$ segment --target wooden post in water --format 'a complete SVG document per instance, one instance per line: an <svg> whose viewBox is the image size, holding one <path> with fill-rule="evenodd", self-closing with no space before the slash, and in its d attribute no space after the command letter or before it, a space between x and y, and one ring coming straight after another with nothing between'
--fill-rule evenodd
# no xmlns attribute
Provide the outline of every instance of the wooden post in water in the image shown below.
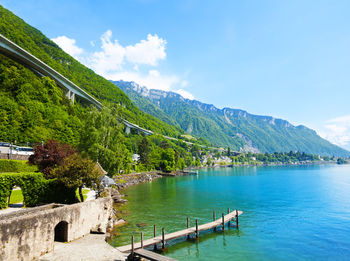
<svg viewBox="0 0 350 261"><path fill-rule="evenodd" d="M217 220L216 219L215 215L215 211L213 211L213 221ZM216 231L216 227L214 227L214 231Z"/></svg>
<svg viewBox="0 0 350 261"><path fill-rule="evenodd" d="M196 219L196 238L200 237L199 236L198 225L198 219Z"/></svg>
<svg viewBox="0 0 350 261"><path fill-rule="evenodd" d="M162 228L162 249L166 248L165 247L165 237L164 228Z"/></svg>
<svg viewBox="0 0 350 261"><path fill-rule="evenodd" d="M187 230L189 227L189 217L187 217ZM187 239L191 238L190 237L189 233L187 236Z"/></svg>
<svg viewBox="0 0 350 261"><path fill-rule="evenodd" d="M134 259L134 235L132 235L131 242L132 240L131 245L131 255L133 261Z"/></svg>
<svg viewBox="0 0 350 261"><path fill-rule="evenodd" d="M141 248L143 248L143 232L141 232Z"/></svg>
<svg viewBox="0 0 350 261"><path fill-rule="evenodd" d="M154 233L154 237L156 237L156 226L154 223L154 232L153 230ZM154 244L154 250L158 249L157 248L157 244Z"/></svg>
<svg viewBox="0 0 350 261"><path fill-rule="evenodd" d="M236 208L236 227L239 228L239 224L238 215L238 211Z"/></svg>
<svg viewBox="0 0 350 261"><path fill-rule="evenodd" d="M228 227L230 227L230 218L228 221ZM230 212L230 208L228 208L228 215Z"/></svg>
<svg viewBox="0 0 350 261"><path fill-rule="evenodd" d="M224 217L224 213L222 213L222 229L224 232L225 228Z"/></svg>

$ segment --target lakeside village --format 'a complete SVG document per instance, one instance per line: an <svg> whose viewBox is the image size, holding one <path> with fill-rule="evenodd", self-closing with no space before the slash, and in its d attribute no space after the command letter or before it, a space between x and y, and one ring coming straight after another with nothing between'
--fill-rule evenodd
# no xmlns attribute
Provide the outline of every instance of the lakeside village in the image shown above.
<svg viewBox="0 0 350 261"><path fill-rule="evenodd" d="M163 137L154 135L149 136L141 135L134 135L129 133L129 140L135 141L128 148L133 152L125 155L119 154L117 168L110 172L104 171L112 168L101 154L98 160L93 160L91 156L70 145L51 140L36 144L33 148L4 143L0 143L0 219L1 239L0 260L33 260L45 254L55 253L55 242L69 242L87 235L92 232L105 233L112 230L115 225L119 225L126 221L118 220L118 210L113 203L124 202L118 190L141 182L145 182L166 175L189 174L190 170L205 167L296 164L347 163L345 159L333 157L313 155L297 152L265 154L246 152L234 152L229 149L207 147L181 141L167 140ZM98 246L105 248L104 253L109 253L111 257L123 260L127 257L103 241L103 246L99 240Z"/></svg>

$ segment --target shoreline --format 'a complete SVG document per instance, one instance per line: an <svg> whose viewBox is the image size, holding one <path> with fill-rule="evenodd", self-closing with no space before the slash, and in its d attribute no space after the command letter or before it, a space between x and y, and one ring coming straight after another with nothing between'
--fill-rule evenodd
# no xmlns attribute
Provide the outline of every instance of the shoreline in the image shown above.
<svg viewBox="0 0 350 261"><path fill-rule="evenodd" d="M195 174L194 171L205 169L225 168L244 167L263 167L286 166L296 166L319 165L338 165L337 162L331 161L319 161L315 162L305 162L283 163L279 162L279 163L256 164L249 163L251 164L229 164L210 166L205 166L186 168L182 170L179 170L168 173L156 170L152 171L141 172L125 174L119 176L115 176L114 179L116 183L117 189L120 192L128 187L136 185L147 182L150 182L156 179L166 177L174 177L187 175L191 175Z"/></svg>

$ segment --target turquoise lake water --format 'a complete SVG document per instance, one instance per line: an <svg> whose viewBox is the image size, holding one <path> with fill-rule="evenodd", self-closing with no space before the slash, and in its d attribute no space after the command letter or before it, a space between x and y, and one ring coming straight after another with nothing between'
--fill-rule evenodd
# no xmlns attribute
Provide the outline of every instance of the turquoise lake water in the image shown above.
<svg viewBox="0 0 350 261"><path fill-rule="evenodd" d="M195 218L198 218L200 224L212 221L212 211L215 210L218 216L228 208L241 210L245 212L240 218L240 230L233 227L223 231L211 232L200 234L199 240L179 240L170 242L164 254L179 260L339 260L350 260L350 165L322 165L318 166L269 167L245 167L201 170L198 176L170 177L131 187L124 191L129 201L125 208L130 213L126 217L129 224L120 230L121 235L114 238L112 245L130 244L130 235L134 234L137 240L144 231L144 238L153 237L153 224L157 224L158 234L162 226L169 233L186 227L186 216L191 217L191 225L195 225Z"/></svg>

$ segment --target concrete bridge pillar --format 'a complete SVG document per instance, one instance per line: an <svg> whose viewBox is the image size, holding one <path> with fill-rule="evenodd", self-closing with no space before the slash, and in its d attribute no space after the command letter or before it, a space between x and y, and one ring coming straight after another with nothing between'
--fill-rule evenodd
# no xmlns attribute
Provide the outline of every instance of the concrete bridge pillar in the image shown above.
<svg viewBox="0 0 350 261"><path fill-rule="evenodd" d="M125 131L127 134L131 134L130 133L131 130L129 126L126 126Z"/></svg>
<svg viewBox="0 0 350 261"><path fill-rule="evenodd" d="M66 92L66 97L70 100L71 100L74 105L75 96L75 93L71 91L68 89Z"/></svg>

